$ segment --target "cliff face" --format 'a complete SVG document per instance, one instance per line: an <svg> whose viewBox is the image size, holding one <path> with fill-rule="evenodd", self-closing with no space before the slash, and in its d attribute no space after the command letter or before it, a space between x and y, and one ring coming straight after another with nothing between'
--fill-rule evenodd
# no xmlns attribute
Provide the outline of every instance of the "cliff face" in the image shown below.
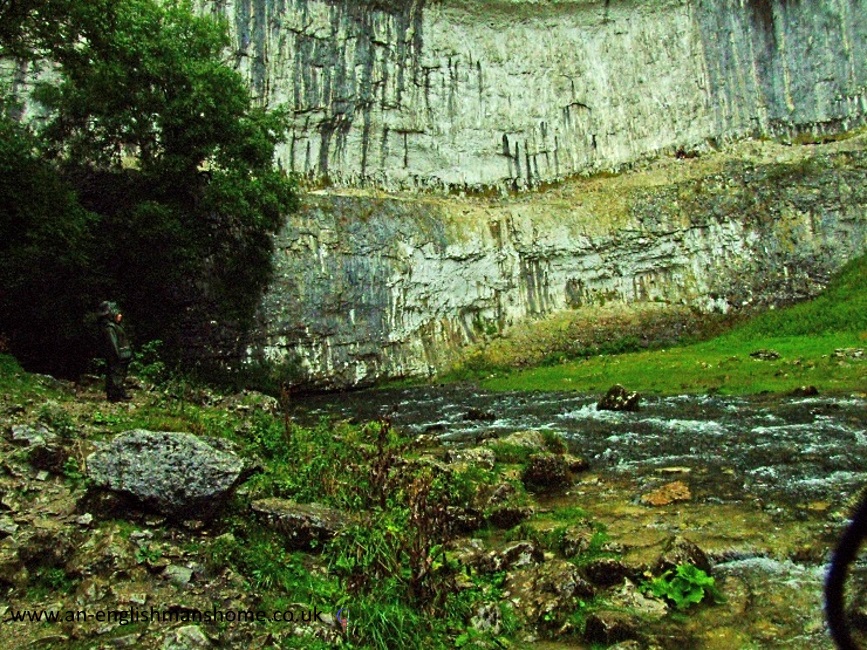
<svg viewBox="0 0 867 650"><path fill-rule="evenodd" d="M235 59L263 103L288 105L294 116L291 139L279 154L284 168L342 186L366 183L386 188L459 188L487 185L522 187L591 170L617 168L661 151L707 147L744 136L830 131L863 123L867 98L867 2L852 0L439 0L199 0L200 10L226 16L235 30Z"/></svg>
<svg viewBox="0 0 867 650"><path fill-rule="evenodd" d="M846 146L740 149L737 155L675 161L672 156L727 148L747 136L819 136L861 126L867 113L867 0L201 0L198 9L227 17L234 30L234 60L263 104L288 106L293 116L290 140L279 152L280 165L333 189L305 197L303 212L292 217L277 241L277 276L261 307L259 328L249 346L249 357L298 366L306 383L323 386L359 385L394 376L425 375L442 366L462 344L528 316L608 301L655 301L726 310L756 303L776 303L816 293L832 269L864 250L867 156L857 140ZM649 171L598 181L570 181L542 193L547 184L593 172L625 168L660 155L671 162ZM517 198L493 200L459 198L467 189L478 195L534 187ZM415 191L389 198L381 192Z"/></svg>
<svg viewBox="0 0 867 650"><path fill-rule="evenodd" d="M755 143L744 144L729 154L689 160L668 160L643 171L610 178L570 182L545 192L498 200L425 197L387 197L353 191L308 196L300 214L293 216L277 240L277 274L260 312L261 326L249 349L251 357L297 365L306 384L327 387L358 385L392 377L428 375L448 363L461 346L525 318L561 309L612 303L654 302L725 311L751 305L780 304L817 293L833 270L867 246L867 152L859 140L817 147L792 147Z"/></svg>

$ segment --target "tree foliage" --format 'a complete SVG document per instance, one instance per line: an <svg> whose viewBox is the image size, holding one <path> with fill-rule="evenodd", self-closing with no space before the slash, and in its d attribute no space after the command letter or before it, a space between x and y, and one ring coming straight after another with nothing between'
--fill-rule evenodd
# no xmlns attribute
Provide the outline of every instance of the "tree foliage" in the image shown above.
<svg viewBox="0 0 867 650"><path fill-rule="evenodd" d="M35 353L35 337L57 341L56 349L69 349L69 336L84 331L82 304L94 305L109 296L124 305L140 339L160 338L179 355L197 356L205 345L222 354L232 354L250 320L270 273L271 235L296 204L293 181L273 166L273 150L286 131L286 114L256 106L242 77L222 60L228 45L226 25L194 14L189 3L148 0L0 0L0 18L16 24L18 30L0 29L2 51L45 70L31 94L45 116L24 126L4 116L0 136L0 162L10 173L3 183L2 246L5 255L0 272L19 278L1 298L17 317L0 317L0 331L11 335L15 351L50 359L52 350ZM39 311L47 304L57 304L61 290L76 297L51 319ZM63 264L71 283L51 287L49 265ZM68 241L71 248L56 256L57 241ZM20 257L16 263L5 261L7 249ZM30 168L51 180L37 181Z"/></svg>

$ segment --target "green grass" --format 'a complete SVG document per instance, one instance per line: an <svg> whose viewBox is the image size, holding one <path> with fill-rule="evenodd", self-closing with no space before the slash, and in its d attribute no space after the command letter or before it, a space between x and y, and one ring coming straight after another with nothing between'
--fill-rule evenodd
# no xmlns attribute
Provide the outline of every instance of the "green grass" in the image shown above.
<svg viewBox="0 0 867 650"><path fill-rule="evenodd" d="M559 390L604 391L617 382L641 392L664 394L719 392L724 394L785 393L804 385L814 385L822 392L867 391L867 361L854 361L833 357L836 348L867 347L867 257L863 256L846 265L822 294L813 300L783 309L768 311L711 340L681 347L616 355L603 355L553 366L508 372L500 371L480 382L484 388L494 390ZM751 358L749 353L764 348L773 349L781 355L776 361L761 361Z"/></svg>

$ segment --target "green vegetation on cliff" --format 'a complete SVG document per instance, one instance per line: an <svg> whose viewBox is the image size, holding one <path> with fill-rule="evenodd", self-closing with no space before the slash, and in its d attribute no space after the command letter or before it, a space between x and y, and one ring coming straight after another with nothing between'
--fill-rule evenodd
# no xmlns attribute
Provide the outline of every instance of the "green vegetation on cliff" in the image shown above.
<svg viewBox="0 0 867 650"><path fill-rule="evenodd" d="M562 390L603 391L616 382L635 390L665 394L708 392L735 393L788 392L803 386L814 386L823 391L867 390L867 362L859 351L867 344L867 259L863 256L850 262L834 277L826 290L814 300L763 313L710 340L688 345L674 345L661 349L616 353L650 345L641 345L635 336L612 336L587 351L586 358L556 361L556 352L550 352L547 364L527 369L508 368L508 353L501 354L501 363L486 365L487 358L483 353L469 358L468 369L454 375L459 378L477 377L485 388L499 390ZM570 341L561 338L561 349L568 349ZM768 349L780 356L756 354Z"/></svg>

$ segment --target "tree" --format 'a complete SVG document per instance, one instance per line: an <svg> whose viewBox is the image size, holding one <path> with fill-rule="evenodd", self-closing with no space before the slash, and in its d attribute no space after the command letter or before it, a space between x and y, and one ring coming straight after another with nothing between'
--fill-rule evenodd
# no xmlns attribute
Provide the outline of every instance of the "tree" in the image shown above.
<svg viewBox="0 0 867 650"><path fill-rule="evenodd" d="M283 217L297 206L293 181L273 167L273 152L286 130L286 114L255 106L243 78L222 60L229 43L225 24L194 14L189 2L156 2L152 0L26 0L29 11L15 14L22 29L12 40L0 31L6 50L47 62L59 78L39 83L32 96L47 112L48 118L35 126L38 155L74 193L78 208L94 217L86 221L88 237L81 237L82 256L88 260L89 300L95 305L109 294L125 305L140 339L160 338L180 356L198 356L207 346L222 354L234 354L240 337L247 328L270 273L271 236L279 227Z"/></svg>

